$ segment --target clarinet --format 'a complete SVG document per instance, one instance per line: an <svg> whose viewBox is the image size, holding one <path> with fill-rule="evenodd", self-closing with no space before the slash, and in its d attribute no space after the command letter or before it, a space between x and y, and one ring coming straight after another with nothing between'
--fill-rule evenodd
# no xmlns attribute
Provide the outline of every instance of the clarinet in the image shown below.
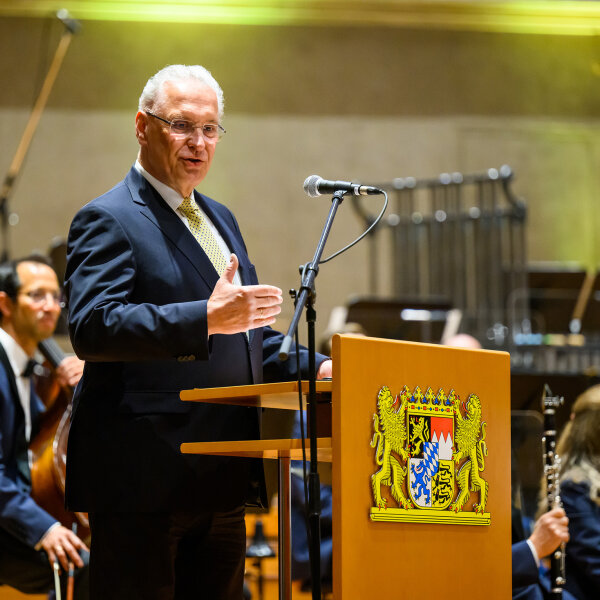
<svg viewBox="0 0 600 600"><path fill-rule="evenodd" d="M562 507L559 491L560 459L555 450L556 440L556 426L555 413L557 408L564 403L564 397L554 396L546 383L542 401L542 408L544 416L544 433L542 437L544 465L544 474L546 479L547 501L548 512L556 507ZM550 599L555 600L562 600L563 596L562 591L566 582L565 559L565 543L561 544L550 556L550 566L551 588Z"/></svg>

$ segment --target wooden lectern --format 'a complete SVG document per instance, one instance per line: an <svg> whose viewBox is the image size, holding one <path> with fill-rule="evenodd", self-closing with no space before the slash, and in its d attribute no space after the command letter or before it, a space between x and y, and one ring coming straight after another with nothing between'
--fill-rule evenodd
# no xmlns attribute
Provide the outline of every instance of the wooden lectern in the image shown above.
<svg viewBox="0 0 600 600"><path fill-rule="evenodd" d="M333 595L335 600L360 600L382 595L410 600L426 597L447 600L462 597L508 600L511 596L510 364L508 354L378 339L335 335L333 341L334 381L320 383L320 393L331 387L332 435L319 441L320 460L332 460L333 509ZM183 391L181 399L298 409L293 383ZM289 458L296 458L299 441L265 440L254 442L223 442L182 444L182 453L214 453L277 458L286 466L289 487ZM289 573L281 573L284 589L280 597L289 598ZM283 532L287 546L289 530Z"/></svg>

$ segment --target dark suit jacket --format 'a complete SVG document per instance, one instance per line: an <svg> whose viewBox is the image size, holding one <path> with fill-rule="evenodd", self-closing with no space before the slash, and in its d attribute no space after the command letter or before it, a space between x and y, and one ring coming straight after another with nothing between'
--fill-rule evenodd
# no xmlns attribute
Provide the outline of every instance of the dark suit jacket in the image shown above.
<svg viewBox="0 0 600 600"><path fill-rule="evenodd" d="M280 363L277 354L282 335L269 328L251 330L250 335L207 335L207 301L219 277L211 263L185 225L144 178L132 169L124 181L80 210L73 221L69 235L66 283L69 305L69 328L75 352L86 361L83 378L76 389L67 460L67 503L72 510L131 511L193 510L199 507L227 509L243 503L262 476L262 466L245 459L180 455L179 444L191 441L250 439L259 437L259 415L256 409L180 402L179 393L181 389L251 384L267 380L295 379L295 362ZM244 285L258 282L235 218L226 207L196 192L196 201L204 209L239 260L239 271ZM307 355L302 352L303 367L307 366Z"/></svg>
<svg viewBox="0 0 600 600"><path fill-rule="evenodd" d="M31 497L31 481L20 472L18 466L18 460L26 460L26 446L24 428L24 414L19 398L13 371L9 364L4 350L0 345L0 526L22 542L31 547L35 546L43 535L56 520L36 504ZM37 395L32 392L31 398L32 436L35 435L35 426L44 407Z"/></svg>
<svg viewBox="0 0 600 600"><path fill-rule="evenodd" d="M563 505L569 519L570 540L566 547L566 589L580 600L596 600L600 594L600 504L590 498L590 485L586 482L577 483L567 479L561 483L560 494Z"/></svg>
<svg viewBox="0 0 600 600"><path fill-rule="evenodd" d="M538 568L530 548L526 541L521 519L521 512L513 506L512 511L512 596L513 600L544 600L552 598L550 581L550 577L544 568ZM568 591L563 590L563 600L576 600Z"/></svg>
<svg viewBox="0 0 600 600"><path fill-rule="evenodd" d="M517 588L539 583L539 570L529 546L525 540L512 544L512 576L513 588Z"/></svg>

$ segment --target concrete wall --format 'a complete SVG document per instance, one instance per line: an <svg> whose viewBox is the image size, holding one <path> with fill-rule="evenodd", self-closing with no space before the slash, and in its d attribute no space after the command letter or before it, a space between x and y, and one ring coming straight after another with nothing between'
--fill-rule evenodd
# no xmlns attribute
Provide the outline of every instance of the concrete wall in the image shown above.
<svg viewBox="0 0 600 600"><path fill-rule="evenodd" d="M577 261L594 268L600 261L596 232L600 230L599 198L600 182L600 66L595 38L412 30L389 28L223 26L86 22L70 47L10 203L10 210L20 215L18 224L10 228L10 251L14 257L35 248L45 250L54 236L65 236L76 209L120 180L137 155L133 124L139 93L147 77L166 64L177 62L205 64L220 82L226 95L225 138L220 142L212 171L199 189L230 206L236 214L261 279L286 289L298 285L297 266L310 259L330 203L327 197L309 199L302 191L303 180L313 172L327 178L381 182L404 176L430 177L445 171L474 172L509 163L516 174L513 190L528 201L530 220L528 251L531 260ZM0 18L0 175L7 170L59 37L60 24L47 20ZM350 294L368 294L365 244L324 267L317 281L319 332L324 329L331 307L344 303ZM347 202L341 208L327 251L332 251L359 234L361 225ZM292 311L289 301L279 324L284 329Z"/></svg>

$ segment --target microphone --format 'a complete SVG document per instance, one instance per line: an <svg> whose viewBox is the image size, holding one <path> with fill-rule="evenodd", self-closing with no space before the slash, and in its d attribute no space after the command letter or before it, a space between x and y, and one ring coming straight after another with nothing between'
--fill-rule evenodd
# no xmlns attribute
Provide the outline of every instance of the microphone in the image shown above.
<svg viewBox="0 0 600 600"><path fill-rule="evenodd" d="M311 197L315 197L324 194L340 191L350 192L354 195L373 195L383 193L382 190L375 187L361 185L356 183L341 181L333 181L325 180L317 175L311 175L305 180L303 188L306 194Z"/></svg>

